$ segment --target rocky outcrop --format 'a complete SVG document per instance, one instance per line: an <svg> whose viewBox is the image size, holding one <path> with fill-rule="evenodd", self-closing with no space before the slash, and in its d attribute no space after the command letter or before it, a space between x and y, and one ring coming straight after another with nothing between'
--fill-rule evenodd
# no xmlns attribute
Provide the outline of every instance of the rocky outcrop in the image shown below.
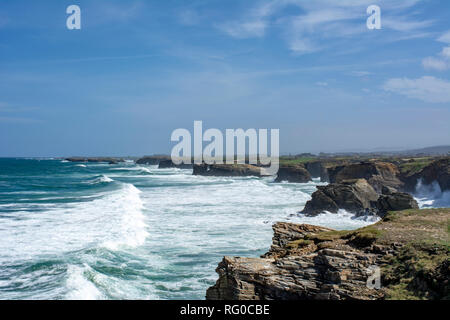
<svg viewBox="0 0 450 320"><path fill-rule="evenodd" d="M448 240L447 224L450 214L450 210L419 210L412 212L390 214L382 221L372 226L352 231L336 231L315 226L278 223L273 226L274 235L272 247L269 252L260 258L223 257L216 270L220 279L206 291L207 300L366 300L387 299L448 299L450 292L449 277L450 253L443 243Z"/></svg>
<svg viewBox="0 0 450 320"><path fill-rule="evenodd" d="M291 243L298 240L304 239L305 236L309 236L317 234L323 232L333 231L332 229L323 227L310 225L306 224L296 224L283 222L279 222L273 225L274 235L272 239L272 244L269 252L262 256L265 258L274 258L281 257L285 256L293 250L289 245Z"/></svg>
<svg viewBox="0 0 450 320"><path fill-rule="evenodd" d="M403 184L399 177L400 172L395 164L384 162L361 162L359 163L355 163L338 166L328 169L328 174L330 183L339 183L345 180L354 179L364 179L380 194L383 186L389 186L397 189L401 188Z"/></svg>
<svg viewBox="0 0 450 320"><path fill-rule="evenodd" d="M379 195L365 179L359 179L357 180L345 180L340 183L335 183L325 186L317 186L318 190L312 195L312 199L306 203L302 213L310 216L314 216L324 212L337 213L339 208L358 215L376 214L382 217L389 211L396 211L410 209L418 209L418 204L412 196L406 193L397 192L394 188L382 186L383 195Z"/></svg>
<svg viewBox="0 0 450 320"><path fill-rule="evenodd" d="M349 160L329 159L321 159L319 160L311 161L304 164L305 167L313 178L317 178L320 177L320 182L330 182L329 171L339 166L345 165L349 163Z"/></svg>
<svg viewBox="0 0 450 320"><path fill-rule="evenodd" d="M190 164L180 164L178 165L174 164L172 160L161 160L159 163L158 168L161 169L177 168L180 169L192 169L194 165Z"/></svg>
<svg viewBox="0 0 450 320"><path fill-rule="evenodd" d="M376 204L377 213L379 216L383 216L390 211L398 211L410 209L419 209L418 203L410 194L406 193L397 192L390 195L381 195Z"/></svg>
<svg viewBox="0 0 450 320"><path fill-rule="evenodd" d="M305 168L313 178L318 178L322 176L324 168L321 161L311 161L305 163Z"/></svg>
<svg viewBox="0 0 450 320"><path fill-rule="evenodd" d="M318 186L316 191L312 196L312 200L308 201L302 213L309 215L317 215L326 212L337 213L340 208L358 215L373 213L374 203L378 200L379 196L368 182L364 179L359 179L357 180L345 180L340 183L335 183L325 186Z"/></svg>
<svg viewBox="0 0 450 320"><path fill-rule="evenodd" d="M74 157L70 158L66 158L65 160L71 162L83 162L96 163L100 163L117 164L121 162L124 162L124 160L119 158L101 157L86 157L88 158L82 157Z"/></svg>
<svg viewBox="0 0 450 320"><path fill-rule="evenodd" d="M162 155L156 155L154 156L146 156L136 160L136 164L145 165L160 165L158 164L162 161L167 161L172 159L168 156Z"/></svg>
<svg viewBox="0 0 450 320"><path fill-rule="evenodd" d="M201 165L194 165L193 170L193 175L210 176L221 176L225 177L240 176L254 176L258 177L262 176L261 172L261 168L253 165L243 164L236 164L232 165L224 164L217 164L209 165L205 163Z"/></svg>
<svg viewBox="0 0 450 320"><path fill-rule="evenodd" d="M281 166L279 169L275 182L281 182L285 181L293 183L306 183L312 181L312 179L310 173L303 167L298 165L296 166Z"/></svg>
<svg viewBox="0 0 450 320"><path fill-rule="evenodd" d="M447 158L434 161L416 173L410 174L403 174L401 177L404 183L404 189L409 192L414 192L418 182L421 180L423 184L428 185L434 182L438 183L442 191L450 190L450 158Z"/></svg>
<svg viewBox="0 0 450 320"><path fill-rule="evenodd" d="M383 187L382 191L383 193L379 198L375 205L378 215L383 217L385 215L390 211L400 211L410 209L419 209L418 203L410 194L401 192L397 192L395 189L387 187Z"/></svg>

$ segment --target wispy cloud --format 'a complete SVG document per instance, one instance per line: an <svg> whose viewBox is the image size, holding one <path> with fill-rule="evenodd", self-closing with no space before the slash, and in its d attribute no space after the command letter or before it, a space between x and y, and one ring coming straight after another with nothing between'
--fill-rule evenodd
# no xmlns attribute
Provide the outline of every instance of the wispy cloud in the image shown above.
<svg viewBox="0 0 450 320"><path fill-rule="evenodd" d="M405 19L407 18L391 17L393 18L386 18L382 19L383 25L383 27L402 32L414 32L418 30L422 30L429 27L433 25L435 21L431 20L425 20L421 21L411 20Z"/></svg>
<svg viewBox="0 0 450 320"><path fill-rule="evenodd" d="M98 2L92 3L93 8L88 8L90 12L97 13L93 18L89 20L89 23L96 25L109 24L114 22L127 23L131 21L140 16L145 9L145 3L142 1L129 1L121 3L108 1L108 2L100 1L102 2Z"/></svg>
<svg viewBox="0 0 450 320"><path fill-rule="evenodd" d="M422 60L422 64L425 69L439 71L445 71L450 69L450 46L448 46L443 48L441 52L435 57L428 57ZM446 43L450 43L450 31L437 38L437 41Z"/></svg>
<svg viewBox="0 0 450 320"><path fill-rule="evenodd" d="M437 40L444 43L449 43L450 45L450 30L448 31L438 38Z"/></svg>
<svg viewBox="0 0 450 320"><path fill-rule="evenodd" d="M422 63L425 69L429 70L444 71L450 69L450 59L446 58L426 57L428 58L423 59Z"/></svg>
<svg viewBox="0 0 450 320"><path fill-rule="evenodd" d="M274 0L261 2L243 15L241 18L223 23L218 27L224 32L233 37L238 38L264 37L271 25L282 26L288 46L293 52L301 54L314 52L323 49L324 45L318 45L324 39L328 39L354 36L367 31L365 24L367 6L373 4L373 0L343 0L339 1L325 0ZM425 35L427 33L421 31L433 25L434 21L430 20L419 20L414 12L410 14L404 9L410 9L422 0L409 1L391 0L389 1L379 1L383 13L382 18L383 29L388 29L400 33L404 37L414 37L418 33ZM288 6L297 7L301 13L297 13L281 18L277 17L277 13Z"/></svg>
<svg viewBox="0 0 450 320"><path fill-rule="evenodd" d="M372 74L370 73L372 72L364 71L354 71L350 73L352 74L351 75L358 77L366 77Z"/></svg>
<svg viewBox="0 0 450 320"><path fill-rule="evenodd" d="M251 20L253 21L248 21L237 23L226 23L219 26L220 29L225 32L232 37L244 39L244 38L263 37L265 33L266 27L266 23L261 20Z"/></svg>
<svg viewBox="0 0 450 320"><path fill-rule="evenodd" d="M1 116L0 114L0 123L4 123L23 124L36 123L43 122L40 120L31 118L19 117L15 117Z"/></svg>
<svg viewBox="0 0 450 320"><path fill-rule="evenodd" d="M0 102L0 123L14 123L18 124L27 123L34 123L41 122L41 120L36 119L29 117L24 117L20 115L15 115L18 113L22 113L38 109L34 107L18 107L12 106L9 104L5 102Z"/></svg>
<svg viewBox="0 0 450 320"><path fill-rule="evenodd" d="M191 9L184 9L178 13L178 18L180 23L184 25L190 26L197 25L200 21L201 19L197 11L195 11Z"/></svg>
<svg viewBox="0 0 450 320"><path fill-rule="evenodd" d="M450 82L446 80L441 79L430 76L426 76L417 79L403 78L394 78L387 81L384 85L384 90L406 96L407 97L433 103L446 103L450 102Z"/></svg>

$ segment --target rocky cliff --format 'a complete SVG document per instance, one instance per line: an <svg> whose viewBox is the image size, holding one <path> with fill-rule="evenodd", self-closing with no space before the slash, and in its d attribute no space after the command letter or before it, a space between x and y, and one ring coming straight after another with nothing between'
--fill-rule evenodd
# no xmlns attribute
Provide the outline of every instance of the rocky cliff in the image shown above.
<svg viewBox="0 0 450 320"><path fill-rule="evenodd" d="M210 176L223 176L227 177L236 176L254 176L258 177L262 176L261 172L261 168L253 165L243 164L230 164L232 165L224 164L217 164L209 165L205 163L201 165L194 165L193 170L193 175Z"/></svg>
<svg viewBox="0 0 450 320"><path fill-rule="evenodd" d="M272 247L269 252L260 258L225 257L216 270L220 277L215 284L207 290L206 298L212 300L280 300L303 299L346 300L360 299L364 300L383 299L450 299L450 253L449 248L450 209L435 209L433 210L412 210L390 213L381 221L375 225L352 231L336 231L315 226L278 223L273 226L274 234Z"/></svg>
<svg viewBox="0 0 450 320"><path fill-rule="evenodd" d="M71 162L83 162L96 163L100 163L117 164L121 162L124 162L124 160L119 158L103 157L70 157L72 158L67 158L64 160Z"/></svg>
<svg viewBox="0 0 450 320"><path fill-rule="evenodd" d="M416 186L419 180L421 180L423 184L428 185L434 182L438 183L442 191L450 190L450 158L444 158L432 162L417 171L413 170L407 171L400 176L404 183L404 190L411 192L415 191Z"/></svg>
<svg viewBox="0 0 450 320"><path fill-rule="evenodd" d="M402 181L399 178L400 171L395 164L384 162L373 162L367 161L365 162L355 163L338 166L328 169L329 181L332 183L339 183L345 180L354 179L364 179L380 194L383 186L391 187L399 190L403 185Z"/></svg>
<svg viewBox="0 0 450 320"><path fill-rule="evenodd" d="M185 164L183 163L178 165L174 164L172 160L170 159L168 160L161 160L159 163L158 168L161 169L177 168L180 169L192 169L194 165L190 164Z"/></svg>
<svg viewBox="0 0 450 320"><path fill-rule="evenodd" d="M277 182L281 182L285 181L293 183L306 183L313 180L310 174L307 169L306 170L303 166L297 165L293 165L287 166L285 165L280 167L275 180Z"/></svg>
<svg viewBox="0 0 450 320"><path fill-rule="evenodd" d="M156 155L154 156L146 156L136 160L136 164L147 165L160 165L158 164L162 161L167 161L172 159L168 156L162 155Z"/></svg>
<svg viewBox="0 0 450 320"><path fill-rule="evenodd" d="M318 186L317 191L312 194L312 199L306 203L305 207L302 212L307 215L314 216L325 212L336 213L341 209L348 211L357 215L364 215L369 214L378 215L382 217L389 211L397 211L409 209L419 209L418 205L414 198L409 194L397 191L396 189L385 186L382 187L382 195L378 194L372 186L364 179L355 179L351 180L343 180L339 183L334 183L324 186Z"/></svg>

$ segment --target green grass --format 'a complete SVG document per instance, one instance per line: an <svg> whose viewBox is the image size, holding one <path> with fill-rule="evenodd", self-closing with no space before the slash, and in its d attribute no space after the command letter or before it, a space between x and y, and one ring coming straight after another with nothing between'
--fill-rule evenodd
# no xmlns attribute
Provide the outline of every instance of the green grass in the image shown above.
<svg viewBox="0 0 450 320"><path fill-rule="evenodd" d="M434 161L436 159L430 158L415 158L417 159L412 159L412 161L410 162L406 162L399 165L399 169L401 173L410 176L421 171L424 168Z"/></svg>
<svg viewBox="0 0 450 320"><path fill-rule="evenodd" d="M317 234L305 236L305 240L310 240L317 244L324 242L328 242L338 240L340 239L345 240L349 243L357 247L365 247L371 245L375 241L382 235L382 231L377 229L372 226L368 226L357 230L351 231L346 230L342 231L334 231L322 232Z"/></svg>
<svg viewBox="0 0 450 320"><path fill-rule="evenodd" d="M408 244L404 246L396 256L390 256L386 258L382 267L382 282L385 287L386 294L386 298L394 300L403 299L446 299L450 298L448 288L444 283L445 279L440 279L438 269L445 261L450 259L449 250L448 246L433 243L419 242ZM428 291L422 291L425 286Z"/></svg>
<svg viewBox="0 0 450 320"><path fill-rule="evenodd" d="M301 239L297 240L290 242L286 245L287 248L292 249L300 249L309 246L309 245L314 243L313 241L309 240L308 240Z"/></svg>
<svg viewBox="0 0 450 320"><path fill-rule="evenodd" d="M283 165L293 165L304 164L313 161L317 160L317 158L309 157L294 158L290 158L286 157L286 158L281 157L280 160L280 164Z"/></svg>

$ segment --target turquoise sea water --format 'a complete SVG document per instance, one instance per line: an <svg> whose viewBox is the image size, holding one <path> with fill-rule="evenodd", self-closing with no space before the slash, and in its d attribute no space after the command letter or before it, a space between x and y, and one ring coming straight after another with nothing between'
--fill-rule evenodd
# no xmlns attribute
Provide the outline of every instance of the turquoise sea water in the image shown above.
<svg viewBox="0 0 450 320"><path fill-rule="evenodd" d="M374 219L356 219L349 213L325 214L311 219L297 215L316 188L318 181L305 184L273 183L273 178L222 178L192 176L192 170L158 169L154 166L138 166L131 162L116 165L71 163L59 160L11 159L0 159L0 299L203 299L207 288L217 281L215 269L224 255L257 257L269 249L272 236L271 225L277 221L285 221L311 223L340 229L355 228L372 223Z"/></svg>

